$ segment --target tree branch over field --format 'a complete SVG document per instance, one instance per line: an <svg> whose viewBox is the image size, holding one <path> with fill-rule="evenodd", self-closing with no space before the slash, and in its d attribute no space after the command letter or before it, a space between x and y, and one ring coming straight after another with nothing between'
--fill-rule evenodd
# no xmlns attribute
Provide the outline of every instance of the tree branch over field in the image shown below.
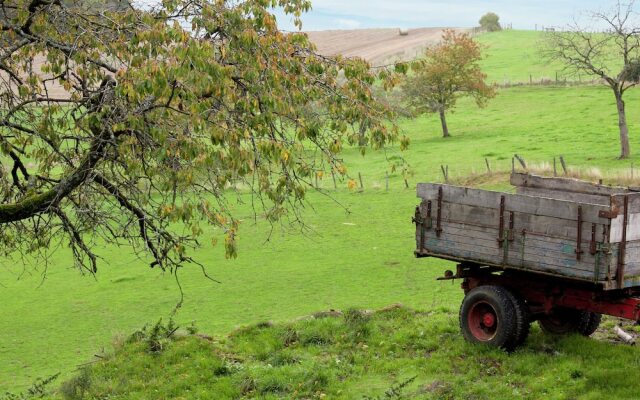
<svg viewBox="0 0 640 400"><path fill-rule="evenodd" d="M395 125L387 123L393 114L371 94L374 81L381 79L389 86L398 79L391 71L373 72L365 61L321 57L303 33L281 34L266 2L259 0L227 1L201 0L167 1L151 10L141 10L126 2L113 9L99 6L100 1L60 0L0 0L0 242L6 255L38 252L62 241L70 247L79 268L95 273L99 258L93 253L96 243L132 245L152 266L172 270L192 261L188 250L213 240L213 227L224 231L226 255L235 257L238 222L228 206L229 198L251 193L259 198L257 215L272 223L279 220L296 220L313 178L325 170L346 175L339 153L345 145L363 145L378 149L400 138ZM307 0L279 0L275 3L296 19L311 7Z"/></svg>

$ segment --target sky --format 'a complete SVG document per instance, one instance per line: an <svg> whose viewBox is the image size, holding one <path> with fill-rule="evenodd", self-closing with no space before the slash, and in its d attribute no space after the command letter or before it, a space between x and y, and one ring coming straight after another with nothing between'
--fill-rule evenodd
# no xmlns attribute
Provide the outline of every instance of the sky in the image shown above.
<svg viewBox="0 0 640 400"><path fill-rule="evenodd" d="M613 0L476 0L323 0L312 0L313 10L303 17L303 31L336 29L383 28L452 27L477 27L479 18L486 12L491 11L498 14L503 25L512 24L514 29L531 29L554 26L561 27L571 23L577 17L584 16L585 11L608 11L617 3ZM276 11L279 27L284 30L295 30L290 17Z"/></svg>

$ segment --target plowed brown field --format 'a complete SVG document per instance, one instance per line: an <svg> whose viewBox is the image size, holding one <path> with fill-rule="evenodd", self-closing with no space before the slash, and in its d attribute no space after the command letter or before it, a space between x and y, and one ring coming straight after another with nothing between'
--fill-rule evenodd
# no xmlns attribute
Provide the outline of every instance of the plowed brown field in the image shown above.
<svg viewBox="0 0 640 400"><path fill-rule="evenodd" d="M346 57L360 57L365 59L375 66L379 66L394 61L401 60L405 61L413 59L426 47L439 41L444 28L421 28L409 30L408 36L401 36L398 29L368 29L346 30L333 30L308 32L309 38L317 45L319 53L327 56L341 54Z"/></svg>

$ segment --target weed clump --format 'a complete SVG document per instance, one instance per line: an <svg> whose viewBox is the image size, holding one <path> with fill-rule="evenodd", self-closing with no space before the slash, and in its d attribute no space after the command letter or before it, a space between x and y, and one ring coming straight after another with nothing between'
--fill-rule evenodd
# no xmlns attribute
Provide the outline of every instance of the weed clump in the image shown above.
<svg viewBox="0 0 640 400"><path fill-rule="evenodd" d="M80 373L71 379L63 383L60 388L60 392L66 400L81 400L85 398L85 394L88 393L91 388L92 381L91 372L89 368L85 367L80 370Z"/></svg>
<svg viewBox="0 0 640 400"><path fill-rule="evenodd" d="M352 340L361 340L368 337L371 332L371 328L369 323L371 318L371 314L360 310L354 309L348 309L344 314L344 321Z"/></svg>
<svg viewBox="0 0 640 400"><path fill-rule="evenodd" d="M0 394L0 400L29 400L33 399L44 398L48 393L48 389L51 384L58 378L60 374L58 373L46 378L40 378L33 382L31 386L25 392L19 393L13 393L7 392L3 394Z"/></svg>
<svg viewBox="0 0 640 400"><path fill-rule="evenodd" d="M165 347L172 339L179 327L177 326L172 318L165 324L163 323L162 318L150 328L146 324L142 329L135 332L130 336L127 342L130 343L144 342L147 346L148 353L157 354L162 352ZM191 331L195 329L192 323Z"/></svg>

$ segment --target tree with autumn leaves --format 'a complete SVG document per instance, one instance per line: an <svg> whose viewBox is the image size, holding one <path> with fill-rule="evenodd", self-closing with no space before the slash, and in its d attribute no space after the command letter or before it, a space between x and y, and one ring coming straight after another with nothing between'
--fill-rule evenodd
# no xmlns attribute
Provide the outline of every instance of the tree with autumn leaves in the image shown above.
<svg viewBox="0 0 640 400"><path fill-rule="evenodd" d="M38 254L60 245L70 246L77 266L93 274L97 269L96 246L130 244L153 266L173 270L194 261L188 250L211 241L212 227L224 229L227 256L235 256L238 221L228 205L235 196L252 195L256 214L268 221L295 220L316 175L329 171L344 175L349 174L339 155L343 147L366 145L376 150L399 139L403 148L408 142L399 136L388 108L375 100L371 88L377 81L391 87L398 79L393 71L372 71L366 61L319 56L304 33L280 33L271 8L280 7L300 25L300 16L311 7L308 0L165 0L153 9L139 9L132 2L116 10L89 7L81 0L16 0L0 2L0 244L6 257Z"/></svg>
<svg viewBox="0 0 640 400"><path fill-rule="evenodd" d="M424 56L411 64L411 71L405 79L401 87L404 99L411 109L418 114L427 113L435 113L439 115L442 127L443 137L449 137L450 135L446 119L446 113L454 108L459 98L466 96L472 97L479 107L483 107L489 99L495 96L495 89L485 82L486 78L480 67L479 62L482 58L481 46L466 33L460 33L453 30L445 30L440 43L425 50Z"/></svg>

